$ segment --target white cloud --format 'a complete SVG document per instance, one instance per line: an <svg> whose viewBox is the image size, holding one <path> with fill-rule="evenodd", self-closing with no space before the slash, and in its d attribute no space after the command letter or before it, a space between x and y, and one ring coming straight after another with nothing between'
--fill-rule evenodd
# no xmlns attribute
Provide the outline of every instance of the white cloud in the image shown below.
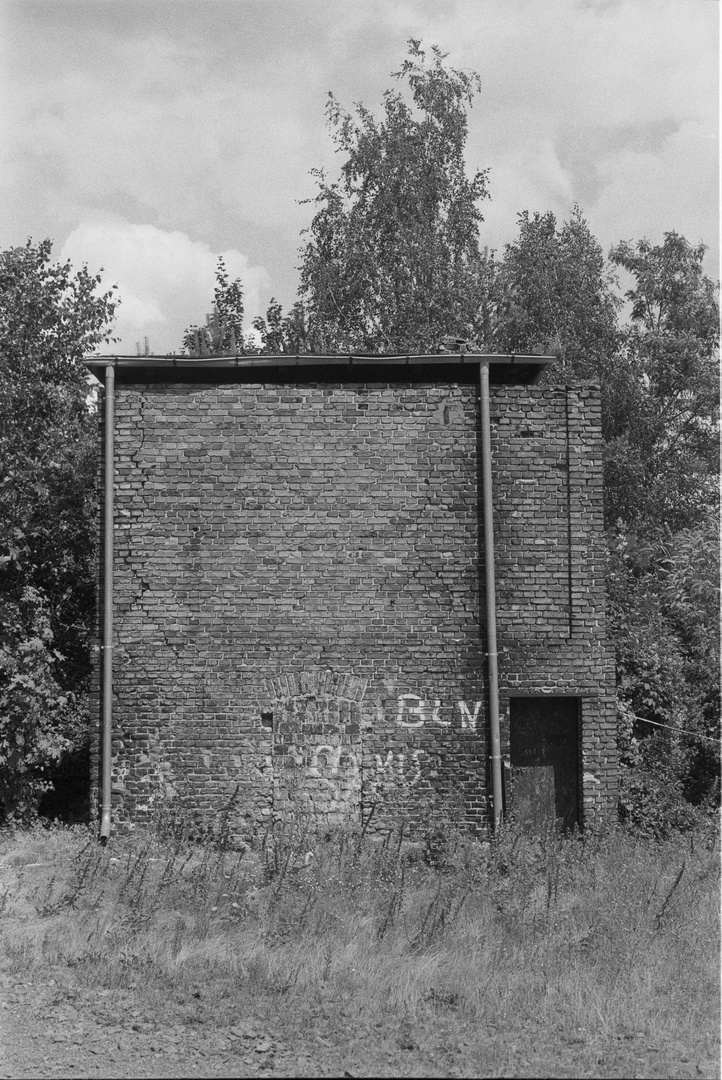
<svg viewBox="0 0 722 1080"><path fill-rule="evenodd" d="M240 278L244 287L246 328L250 329L252 318L261 313L261 303L269 284L268 275L263 267L250 265L246 256L235 249L214 253L206 242L194 241L181 231L168 232L147 224L134 224L121 219L85 222L71 233L61 251L61 259L69 259L76 267L86 262L93 273L103 266L103 287L117 285L121 304L118 310L115 333L120 339L113 351L135 355L136 345L148 337L151 351L157 353L180 351L183 331L192 323L200 324L211 307L218 253L223 256L230 279Z"/></svg>
<svg viewBox="0 0 722 1080"><path fill-rule="evenodd" d="M654 242L661 242L662 232L677 231L693 244L703 241L709 245L708 272L717 277L717 234L710 235L709 207L715 203L718 184L716 148L710 135L695 122L683 123L655 154L626 147L605 160L599 168L605 182L603 191L594 209L593 224L606 235L616 226L615 240L646 237Z"/></svg>

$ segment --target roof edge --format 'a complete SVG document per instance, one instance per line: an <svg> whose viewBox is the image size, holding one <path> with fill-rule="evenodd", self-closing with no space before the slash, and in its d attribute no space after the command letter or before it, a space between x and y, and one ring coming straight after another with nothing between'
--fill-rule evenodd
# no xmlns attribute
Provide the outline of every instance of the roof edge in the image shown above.
<svg viewBox="0 0 722 1080"><path fill-rule="evenodd" d="M517 354L450 353L430 354L377 353L369 354L268 354L192 357L169 354L141 356L110 354L106 356L91 356L84 358L85 365L92 370L109 366L124 369L170 369L175 371L209 369L241 369L327 367L402 367L422 365L479 366L483 361L495 366L497 378L508 367L512 381L519 381L519 367L527 368L525 382L535 383L544 371L556 358L552 356Z"/></svg>

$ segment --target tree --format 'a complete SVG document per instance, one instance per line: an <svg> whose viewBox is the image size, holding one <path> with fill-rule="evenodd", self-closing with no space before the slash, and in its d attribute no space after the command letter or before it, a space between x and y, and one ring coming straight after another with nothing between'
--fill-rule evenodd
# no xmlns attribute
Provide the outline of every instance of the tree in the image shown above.
<svg viewBox="0 0 722 1080"><path fill-rule="evenodd" d="M30 813L44 788L43 771L69 743L61 728L78 735L78 714L70 715L86 687L89 665L89 640L95 612L94 549L96 503L95 415L89 404L90 390L82 358L110 339L107 331L116 303L111 291L98 294L99 276L92 276L85 267L73 274L70 264L51 264L51 241L0 252L0 607L0 794L6 807ZM18 752L26 766L24 772L17 767Z"/></svg>
<svg viewBox="0 0 722 1080"><path fill-rule="evenodd" d="M519 214L519 239L505 247L504 259L495 268L493 295L494 317L492 340L494 348L501 352L530 353L537 351L557 354L558 360L549 373L551 379L600 378L608 369L618 343L617 313L620 302L614 291L615 279L606 263L600 246L591 233L579 207L575 205L569 219L559 230L553 213Z"/></svg>
<svg viewBox="0 0 722 1080"><path fill-rule="evenodd" d="M623 775L621 806L624 816L637 826L657 834L694 824L698 815L694 808L718 802L720 770L719 516L712 511L704 523L671 536L659 545L619 532L611 537L608 579L610 628L615 644L617 663L619 732Z"/></svg>
<svg viewBox="0 0 722 1080"><path fill-rule="evenodd" d="M297 300L287 315L283 314L282 305L272 297L265 318L257 317L253 323L254 329L259 333L261 340L261 352L276 355L287 353L295 354L321 351L313 338L303 303Z"/></svg>
<svg viewBox="0 0 722 1080"><path fill-rule="evenodd" d="M485 260L480 256L478 243L481 214L476 204L487 196L487 173L479 171L467 178L464 157L467 134L467 109L480 85L477 75L445 67L445 56L435 47L429 64L418 40L410 39L407 59L395 77L409 86L412 101L389 89L383 96L383 116L379 119L360 103L352 117L330 93L325 113L337 150L345 156L339 179L330 181L322 170L313 171L318 183L315 212L302 253L300 296L307 321L307 336L315 351L435 352L441 338L450 335L469 340L484 334Z"/></svg>
<svg viewBox="0 0 722 1080"><path fill-rule="evenodd" d="M207 316L205 328L194 324L185 331L182 344L183 350L194 356L218 354L242 354L256 351L252 338L244 338L243 330L244 308L242 283L239 278L230 281L223 258L219 255L216 270L216 281L212 313Z"/></svg>
<svg viewBox="0 0 722 1080"><path fill-rule="evenodd" d="M627 767L622 805L630 819L660 829L689 820L690 806L719 791L719 636L718 390L717 381L718 306L715 285L702 273L703 245L693 247L677 233L666 233L662 245L622 243L611 251L611 261L633 275L634 283L625 296L631 305L630 326L624 330L615 360L605 384L605 496L610 548L608 583L612 634L616 645L620 712ZM651 721L640 725L636 740L624 716Z"/></svg>
<svg viewBox="0 0 722 1080"><path fill-rule="evenodd" d="M625 295L631 304L631 325L626 331L618 354L617 367L607 389L606 462L606 492L608 521L622 521L634 531L647 533L689 528L703 521L717 500L719 391L718 384L719 309L715 286L701 271L705 245L693 247L677 233L669 232L658 247L645 240L620 244L610 252L611 261L633 275L636 283Z"/></svg>

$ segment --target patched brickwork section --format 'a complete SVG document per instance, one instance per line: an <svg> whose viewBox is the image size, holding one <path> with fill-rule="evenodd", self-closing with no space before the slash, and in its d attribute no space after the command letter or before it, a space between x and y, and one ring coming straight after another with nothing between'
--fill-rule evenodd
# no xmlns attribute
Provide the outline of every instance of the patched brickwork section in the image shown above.
<svg viewBox="0 0 722 1080"><path fill-rule="evenodd" d="M129 385L119 383L116 404L116 513L114 813L117 820L143 821L158 800L179 799L207 820L232 800L233 828L243 836L257 834L285 815L308 816L331 824L401 813L417 820L438 795L476 827L486 826L488 807L483 579L480 593L479 406L476 385L414 384L263 385L250 383ZM493 440L499 581L502 706L511 693L572 693L583 697L586 820L609 811L616 781L610 738L611 667L604 639L603 550L598 393L592 390L498 388L493 391Z"/></svg>
<svg viewBox="0 0 722 1080"><path fill-rule="evenodd" d="M333 673L303 673L298 677L293 675L269 680L273 706L272 718L273 724L273 822L285 823L300 815L322 819L327 826L361 822L362 796L362 753L363 703L367 680Z"/></svg>

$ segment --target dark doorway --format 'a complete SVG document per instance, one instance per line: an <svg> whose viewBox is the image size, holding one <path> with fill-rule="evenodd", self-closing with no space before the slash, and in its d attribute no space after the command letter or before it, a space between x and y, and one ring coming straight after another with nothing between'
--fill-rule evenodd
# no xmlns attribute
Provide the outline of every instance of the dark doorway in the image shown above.
<svg viewBox="0 0 722 1080"><path fill-rule="evenodd" d="M579 825L579 701L575 698L517 698L510 701L511 810L516 821L525 828L534 830L556 820L563 828L570 829Z"/></svg>

